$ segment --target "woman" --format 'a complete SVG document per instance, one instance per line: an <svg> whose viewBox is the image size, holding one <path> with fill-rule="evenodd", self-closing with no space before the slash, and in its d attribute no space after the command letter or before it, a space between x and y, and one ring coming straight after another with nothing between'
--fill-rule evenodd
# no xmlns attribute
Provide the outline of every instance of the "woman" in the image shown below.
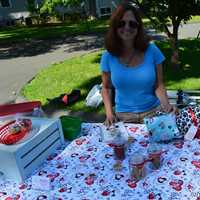
<svg viewBox="0 0 200 200"><path fill-rule="evenodd" d="M109 125L116 121L116 117L120 120L125 122L142 123L145 116L153 116L156 112L162 108L165 112L170 112L176 109L173 106L169 104L168 98L166 92L163 81L162 72L162 63L165 58L162 53L155 44L149 42L144 32L141 18L136 8L129 4L120 4L111 17L110 27L105 39L105 46L107 51L103 53L100 64L102 73L102 80L103 84L102 93L106 114L106 124ZM111 84L115 89L115 113L113 112L112 107L111 96L110 98Z"/></svg>

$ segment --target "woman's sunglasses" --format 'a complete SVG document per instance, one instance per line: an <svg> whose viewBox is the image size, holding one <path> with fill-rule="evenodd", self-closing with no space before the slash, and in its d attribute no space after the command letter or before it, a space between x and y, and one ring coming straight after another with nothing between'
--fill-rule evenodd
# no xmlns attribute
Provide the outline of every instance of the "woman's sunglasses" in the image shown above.
<svg viewBox="0 0 200 200"><path fill-rule="evenodd" d="M131 21L127 21L121 20L118 24L118 28L122 28L125 27L126 23L128 23L129 27L133 29L134 29L138 28L139 24L135 21L129 20Z"/></svg>

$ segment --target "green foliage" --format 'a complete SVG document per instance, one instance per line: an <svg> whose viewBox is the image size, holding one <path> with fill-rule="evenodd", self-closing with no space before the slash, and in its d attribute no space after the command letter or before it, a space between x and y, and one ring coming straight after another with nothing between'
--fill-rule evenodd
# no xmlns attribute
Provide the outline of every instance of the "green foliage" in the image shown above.
<svg viewBox="0 0 200 200"><path fill-rule="evenodd" d="M84 0L63 0L65 6L66 5L78 5Z"/></svg>
<svg viewBox="0 0 200 200"><path fill-rule="evenodd" d="M174 67L178 68L179 64L178 43L178 30L181 23L185 23L191 19L193 15L197 15L200 11L200 0L146 0L132 0L132 2L136 4L140 9L150 20L156 29L163 31L166 33L170 41L171 47L173 50L171 61L172 62ZM172 24L172 30L171 32L168 26L167 25Z"/></svg>
<svg viewBox="0 0 200 200"><path fill-rule="evenodd" d="M38 3L38 6L35 2L35 0L27 0L27 7L28 11L32 14L36 14L39 13L40 10L39 5Z"/></svg>
<svg viewBox="0 0 200 200"><path fill-rule="evenodd" d="M55 7L58 6L68 7L69 6L75 6L79 5L82 1L83 0L44 0L43 4L41 8L41 12L44 13L54 14L56 13L55 11Z"/></svg>
<svg viewBox="0 0 200 200"><path fill-rule="evenodd" d="M32 13L33 12L35 11L35 5L34 0L27 0L27 7L28 11Z"/></svg>
<svg viewBox="0 0 200 200"><path fill-rule="evenodd" d="M166 32L166 25L171 24L172 24L176 30L179 26L181 22L186 22L190 19L192 15L197 15L200 11L200 1L198 0L169 0L131 0L136 4L137 4L142 11L153 23L156 28L161 30L165 30ZM177 33L172 33L175 34Z"/></svg>
<svg viewBox="0 0 200 200"><path fill-rule="evenodd" d="M31 14L31 20L33 21L37 21L37 24L44 23L47 21L47 16L44 15L46 14L42 14L40 10L42 6L42 3L39 3L34 0L27 0L27 8L28 10Z"/></svg>

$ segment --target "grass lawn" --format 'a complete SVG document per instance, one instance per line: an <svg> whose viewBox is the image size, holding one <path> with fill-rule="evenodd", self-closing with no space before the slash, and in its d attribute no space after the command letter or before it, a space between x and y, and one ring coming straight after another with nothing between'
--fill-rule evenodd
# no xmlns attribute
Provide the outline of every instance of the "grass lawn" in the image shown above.
<svg viewBox="0 0 200 200"><path fill-rule="evenodd" d="M195 23L200 22L200 16L192 16L192 19L188 21L190 22L188 23Z"/></svg>
<svg viewBox="0 0 200 200"><path fill-rule="evenodd" d="M32 40L33 39L48 39L52 38L65 37L70 35L74 35L84 33L95 33L104 32L107 30L108 24L108 20L95 20L89 21L85 20L78 23L67 23L61 24L63 23L52 24L42 25L38 25L27 27L12 27L4 28L0 29L0 44L5 43L9 43ZM193 16L191 20L187 23L200 22L200 16ZM147 28L150 24L149 20L144 18L143 20L144 24Z"/></svg>
<svg viewBox="0 0 200 200"><path fill-rule="evenodd" d="M88 92L95 83L101 83L100 73L99 68L99 64L100 58L102 51L92 53L82 56L69 59L61 63L54 64L43 70L28 84L24 88L22 92L25 97L31 100L38 100L42 101L43 105L48 103L47 98L53 98L63 93L69 93L72 89L76 89L76 88L81 90L81 97L80 101L75 104L71 107L67 107L75 111L81 110L88 111L92 110L87 108L84 105L84 101Z"/></svg>
<svg viewBox="0 0 200 200"><path fill-rule="evenodd" d="M76 57L57 64L52 65L45 69L40 72L33 80L24 87L22 92L25 97L30 100L38 100L42 101L43 105L47 103L47 98L53 98L58 96L63 93L69 93L73 89L77 88L81 90L82 96L80 100L73 105L66 108L76 111L81 110L88 112L95 110L93 109L87 108L84 103L87 94L94 84L102 82L101 81L99 66L100 57L103 50L88 54L80 57ZM166 85L168 89L200 89L200 65L199 61L200 47L200 39L195 39L191 40L180 40L180 57L181 65L179 70L172 69L170 65L170 57L171 51L168 42L156 42L161 49L165 55L167 59L164 65L164 76ZM103 112L103 108L99 108L95 111L99 112Z"/></svg>
<svg viewBox="0 0 200 200"><path fill-rule="evenodd" d="M1 43L12 42L18 42L26 40L37 39L48 39L52 38L65 37L71 35L75 35L85 33L95 33L104 32L106 29L108 25L107 20L98 20L86 21L86 20L79 23L67 23L61 24L63 23L52 24L42 25L38 25L27 27L10 27L6 29L0 29L0 45Z"/></svg>

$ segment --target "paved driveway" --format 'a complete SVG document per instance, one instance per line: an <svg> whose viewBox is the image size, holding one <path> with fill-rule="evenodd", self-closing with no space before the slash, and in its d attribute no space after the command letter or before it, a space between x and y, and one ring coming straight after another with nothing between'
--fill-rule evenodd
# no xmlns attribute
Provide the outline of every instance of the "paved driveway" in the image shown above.
<svg viewBox="0 0 200 200"><path fill-rule="evenodd" d="M30 44L29 42L18 45L6 46L0 47L0 104L14 102L21 88L43 68L47 66L52 63L56 63L73 56L83 54L102 47L103 45L103 35L82 35L75 37L71 37L64 39L59 39L52 41L32 41ZM200 24L187 24L189 25L184 25L179 29L180 38L196 37L200 28ZM159 39L164 37L164 34L156 34L153 29L148 31Z"/></svg>

